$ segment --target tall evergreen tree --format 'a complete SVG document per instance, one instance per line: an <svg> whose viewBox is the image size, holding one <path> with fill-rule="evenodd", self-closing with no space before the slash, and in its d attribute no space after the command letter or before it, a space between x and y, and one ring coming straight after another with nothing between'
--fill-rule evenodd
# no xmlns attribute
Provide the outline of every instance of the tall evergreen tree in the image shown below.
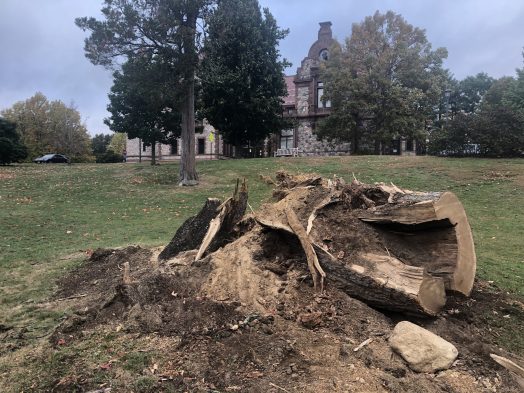
<svg viewBox="0 0 524 393"><path fill-rule="evenodd" d="M202 64L199 75L202 85L203 116L223 135L225 141L237 146L249 143L254 144L262 140L270 134L281 130L285 124L282 117L282 99L286 94L286 86L284 80L284 70L289 64L285 59L281 59L278 47L279 43L289 32L279 28L276 21L267 8L262 13L257 0L219 0L217 8L209 20L208 33L205 41Z"/></svg>
<svg viewBox="0 0 524 393"><path fill-rule="evenodd" d="M424 131L427 118L432 117L442 95L447 76L442 67L443 59L447 57L447 52L443 47L433 51L423 30L407 23L401 16L390 11L383 15L378 11L372 16L368 17L361 23L353 25L351 37L347 39L343 49L334 48L331 58L327 61L324 74L325 90L325 98L332 101L332 114L320 128L319 133L321 137L335 138L352 142L352 150L359 153L361 141L365 140L369 143L386 142L398 136L415 137Z"/></svg>
<svg viewBox="0 0 524 393"><path fill-rule="evenodd" d="M114 72L114 82L109 95L110 103L107 108L111 115L105 122L114 131L118 133L126 133L130 139L140 138L145 145L152 147L152 165L156 165L156 142L167 143L180 135L181 116L176 107L171 106L176 100L176 92L171 89L170 79L176 77L176 73L172 72L172 67L161 57L149 57L145 55L131 58L122 66L122 70Z"/></svg>
<svg viewBox="0 0 524 393"><path fill-rule="evenodd" d="M127 59L145 54L164 58L166 62L170 62L176 72L176 83L170 86L175 91L181 92L179 99L171 107L177 107L181 117L181 133L182 141L180 175L180 183L184 185L196 184L198 178L195 164L195 123L194 119L195 93L195 74L198 64L198 44L201 36L197 28L199 19L206 14L214 0L104 0L102 11L104 19L100 21L93 18L76 18L76 24L85 31L90 31L91 35L85 40L85 51L88 58L93 64L113 67L123 58Z"/></svg>

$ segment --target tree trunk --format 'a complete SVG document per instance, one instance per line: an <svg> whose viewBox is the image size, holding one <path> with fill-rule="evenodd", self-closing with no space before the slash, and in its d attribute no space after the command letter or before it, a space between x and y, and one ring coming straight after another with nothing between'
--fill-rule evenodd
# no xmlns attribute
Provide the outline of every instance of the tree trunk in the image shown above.
<svg viewBox="0 0 524 393"><path fill-rule="evenodd" d="M326 276L327 286L333 285L345 292L349 295L373 306L393 311L405 312L413 314L436 315L446 303L446 296L444 282L441 277L432 277L424 272L424 268L409 266L392 256L369 253L359 255L359 264L346 263L337 259L317 243L312 242L322 269ZM297 237L297 235L293 229L287 225L276 221L271 221L261 217L256 217L257 222L264 227L280 231ZM289 243L285 238L284 242ZM313 278L315 283L315 274Z"/></svg>
<svg viewBox="0 0 524 393"><path fill-rule="evenodd" d="M195 145L195 128L194 105L194 76L190 82L189 82L182 107L181 138L181 152L180 175L180 185L189 186L198 184L198 178L196 170Z"/></svg>
<svg viewBox="0 0 524 393"><path fill-rule="evenodd" d="M159 255L158 260L166 260L176 256L183 251L197 249L201 246L202 242L208 231L211 222L218 214L218 209L222 203L219 199L209 198L199 213L195 216L188 218L180 227L170 242Z"/></svg>
<svg viewBox="0 0 524 393"><path fill-rule="evenodd" d="M186 82L185 84L184 99L181 108L181 144L180 185L186 186L190 186L198 184L198 176L196 170L195 129L195 73L198 62L198 56L196 52L196 24L200 9L198 4L194 2L188 2L186 10L186 14L181 21L183 32L183 36L182 40Z"/></svg>
<svg viewBox="0 0 524 393"><path fill-rule="evenodd" d="M348 265L317 248L321 265L326 273L328 282L344 291L349 295L363 301L369 305L388 310L416 314L436 315L446 303L446 295L443 279L425 274L423 268L406 265L396 258L386 255L367 253L361 255L367 266L352 264Z"/></svg>
<svg viewBox="0 0 524 393"><path fill-rule="evenodd" d="M228 242L235 226L243 217L247 206L248 196L247 184L244 180L239 191L239 179L237 183L233 197L228 199L220 206L218 215L210 222L207 232L198 250L195 260L199 260L208 252L213 252Z"/></svg>
<svg viewBox="0 0 524 393"><path fill-rule="evenodd" d="M473 286L476 268L476 258L472 234L463 206L455 195L450 192L432 192L406 193L399 189L389 203L370 209L359 211L357 215L362 221L372 224L379 230L390 251L396 255L401 256L413 265L425 268L430 275L443 278L447 289L460 292L468 296Z"/></svg>
<svg viewBox="0 0 524 393"><path fill-rule="evenodd" d="M156 165L156 142L153 142L151 145L151 164L152 166Z"/></svg>

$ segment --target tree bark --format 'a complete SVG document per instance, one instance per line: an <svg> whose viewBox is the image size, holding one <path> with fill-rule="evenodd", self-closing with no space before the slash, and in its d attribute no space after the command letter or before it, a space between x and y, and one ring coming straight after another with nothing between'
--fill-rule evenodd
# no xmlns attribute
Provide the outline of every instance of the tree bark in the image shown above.
<svg viewBox="0 0 524 393"><path fill-rule="evenodd" d="M156 142L153 142L151 145L151 164L152 166L156 165Z"/></svg>
<svg viewBox="0 0 524 393"><path fill-rule="evenodd" d="M196 170L195 129L195 74L198 58L196 51L196 23L200 9L198 4L195 3L187 5L187 13L181 22L184 30L183 37L183 52L186 70L186 79L183 103L181 107L181 137L182 141L180 172L180 180L179 184L185 186L190 186L198 184L198 176Z"/></svg>
<svg viewBox="0 0 524 393"><path fill-rule="evenodd" d="M225 244L230 236L234 227L243 217L247 206L248 196L247 185L245 179L239 191L239 182L237 179L237 185L233 197L228 199L220 206L218 215L210 222L207 232L200 246L195 259L197 261L203 257L206 252L213 252Z"/></svg>
<svg viewBox="0 0 524 393"><path fill-rule="evenodd" d="M195 128L194 105L194 78L193 76L188 85L185 95L181 113L182 114L181 131L181 152L180 175L180 185L189 186L198 184L198 176L196 171L195 142Z"/></svg>
<svg viewBox="0 0 524 393"><path fill-rule="evenodd" d="M181 252L199 248L209 228L211 222L218 214L218 209L222 203L219 199L213 198L209 198L199 213L195 216L188 218L179 228L170 242L159 255L158 260L166 260L176 256Z"/></svg>

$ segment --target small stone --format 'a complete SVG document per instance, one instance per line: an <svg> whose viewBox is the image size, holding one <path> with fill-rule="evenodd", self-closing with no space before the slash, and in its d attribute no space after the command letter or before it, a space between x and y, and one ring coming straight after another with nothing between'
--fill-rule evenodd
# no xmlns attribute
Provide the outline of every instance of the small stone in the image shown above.
<svg viewBox="0 0 524 393"><path fill-rule="evenodd" d="M239 326L235 324L236 325L232 325L231 328L232 331L235 331L239 329Z"/></svg>
<svg viewBox="0 0 524 393"><path fill-rule="evenodd" d="M458 355L458 351L455 346L435 334L412 323L407 321L402 321L396 325L389 339L389 343L393 350L399 354L408 364L412 370L419 372L433 373L440 370L445 370L451 367Z"/></svg>

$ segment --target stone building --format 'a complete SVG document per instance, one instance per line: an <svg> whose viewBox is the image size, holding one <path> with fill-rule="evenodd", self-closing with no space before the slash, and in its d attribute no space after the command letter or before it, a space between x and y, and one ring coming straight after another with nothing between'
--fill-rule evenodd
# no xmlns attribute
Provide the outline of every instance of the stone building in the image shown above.
<svg viewBox="0 0 524 393"><path fill-rule="evenodd" d="M295 75L285 77L288 93L284 99L283 110L283 115L291 121L292 127L282 131L278 137L273 139L277 140L276 156L309 156L332 155L345 155L350 154L350 143L336 143L318 139L315 132L319 120L329 116L331 109L331 102L323 100L324 86L320 73L320 65L329 58L331 49L340 44L332 36L331 22L321 22L318 34L318 38L311 46L307 55L303 60ZM399 137L382 150L387 154L416 155L417 147L415 140L407 140Z"/></svg>
<svg viewBox="0 0 524 393"><path fill-rule="evenodd" d="M195 150L197 160L213 159L217 159L224 156L235 156L235 148L223 142L222 138L210 124L204 122L201 128L203 131L195 134ZM135 162L150 161L152 152L151 146L147 146L138 138L133 139L127 139L126 149L127 155L127 162ZM181 139L177 138L172 144L168 144L156 143L156 158L158 162L167 161L173 161L180 160L181 154L180 145L181 147Z"/></svg>
<svg viewBox="0 0 524 393"><path fill-rule="evenodd" d="M291 121L292 127L281 132L276 152L276 156L295 155L307 156L316 155L342 155L349 154L350 150L349 143L336 144L331 142L318 140L315 134L315 129L319 120L329 115L331 108L331 102L323 100L324 87L320 75L320 64L329 58L330 50L335 46L340 44L332 36L331 22L321 22L318 34L318 39L312 44L307 55L302 61L296 75L285 77L288 93L284 100L283 115Z"/></svg>

